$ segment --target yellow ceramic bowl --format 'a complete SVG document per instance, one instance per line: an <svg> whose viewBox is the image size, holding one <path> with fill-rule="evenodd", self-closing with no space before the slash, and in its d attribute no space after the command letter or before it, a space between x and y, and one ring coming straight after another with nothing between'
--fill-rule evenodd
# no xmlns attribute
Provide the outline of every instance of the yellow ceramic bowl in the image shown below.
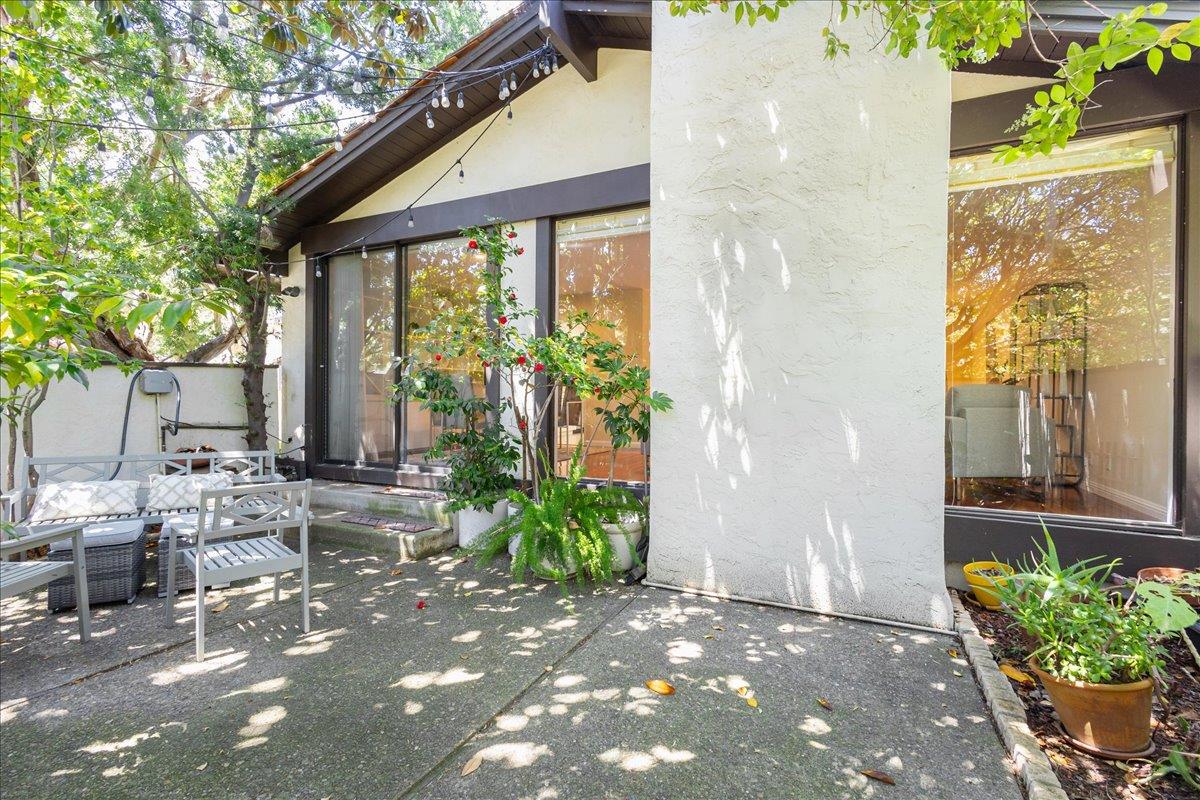
<svg viewBox="0 0 1200 800"><path fill-rule="evenodd" d="M997 584L1006 584L1006 579L984 574L988 572L999 572L1006 576L1011 576L1014 572L1013 568L1006 564L994 561L977 561L966 564L962 569L967 583L971 586L972 592L978 602L990 611L1000 609L1001 601L995 590Z"/></svg>

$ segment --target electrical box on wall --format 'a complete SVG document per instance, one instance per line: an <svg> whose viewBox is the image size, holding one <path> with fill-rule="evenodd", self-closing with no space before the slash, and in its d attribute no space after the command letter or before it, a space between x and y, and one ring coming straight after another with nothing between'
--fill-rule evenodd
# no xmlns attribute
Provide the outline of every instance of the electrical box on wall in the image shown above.
<svg viewBox="0 0 1200 800"><path fill-rule="evenodd" d="M167 394L173 391L172 375L168 370L146 369L140 376L141 391L146 394Z"/></svg>

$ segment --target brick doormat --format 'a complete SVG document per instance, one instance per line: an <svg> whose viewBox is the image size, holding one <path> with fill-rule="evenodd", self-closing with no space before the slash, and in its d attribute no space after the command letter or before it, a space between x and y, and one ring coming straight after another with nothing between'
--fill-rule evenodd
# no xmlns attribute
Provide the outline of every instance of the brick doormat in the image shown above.
<svg viewBox="0 0 1200 800"><path fill-rule="evenodd" d="M378 490L372 493L377 494L408 497L415 499L440 501L446 499L444 494L440 492L432 490L426 490L402 487L389 487L389 488Z"/></svg>
<svg viewBox="0 0 1200 800"><path fill-rule="evenodd" d="M415 533L427 530L434 527L433 523L422 521L404 521L391 518L365 514L354 514L341 518L342 522L367 526L377 529L408 533Z"/></svg>

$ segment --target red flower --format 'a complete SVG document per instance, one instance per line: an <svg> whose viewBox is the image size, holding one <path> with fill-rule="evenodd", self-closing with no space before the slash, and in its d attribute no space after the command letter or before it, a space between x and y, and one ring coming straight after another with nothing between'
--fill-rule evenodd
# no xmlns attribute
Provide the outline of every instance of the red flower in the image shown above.
<svg viewBox="0 0 1200 800"><path fill-rule="evenodd" d="M471 239L468 243L468 248L473 249L478 249L479 245L475 239Z"/></svg>
<svg viewBox="0 0 1200 800"><path fill-rule="evenodd" d="M507 320L507 316L502 315L498 317L498 322L501 326L502 325L506 324Z"/></svg>
<svg viewBox="0 0 1200 800"><path fill-rule="evenodd" d="M517 359L517 363L520 365L524 365L525 364L527 360L525 355L520 355Z"/></svg>
<svg viewBox="0 0 1200 800"><path fill-rule="evenodd" d="M535 372L542 372L544 369L544 365L539 362L535 364L534 369Z"/></svg>
<svg viewBox="0 0 1200 800"><path fill-rule="evenodd" d="M520 248L517 248L516 253L518 256L523 255L524 251L526 250L522 247L518 247Z"/></svg>
<svg viewBox="0 0 1200 800"><path fill-rule="evenodd" d="M416 605L417 610L422 610L426 608L426 601L423 599L419 599Z"/></svg>
<svg viewBox="0 0 1200 800"><path fill-rule="evenodd" d="M515 292L510 292L508 296L509 300L515 302L517 298L517 296Z"/></svg>
<svg viewBox="0 0 1200 800"><path fill-rule="evenodd" d="M518 427L521 431L525 431L527 427L527 424L525 420L518 420Z"/></svg>
<svg viewBox="0 0 1200 800"><path fill-rule="evenodd" d="M490 366L490 362L486 360L485 359L482 363L482 364L484 368L489 368Z"/></svg>
<svg viewBox="0 0 1200 800"><path fill-rule="evenodd" d="M434 360L438 362L442 361L442 354L439 353L434 355Z"/></svg>
<svg viewBox="0 0 1200 800"><path fill-rule="evenodd" d="M512 239L517 237L517 233L514 231L509 231L507 234L507 238Z"/></svg>

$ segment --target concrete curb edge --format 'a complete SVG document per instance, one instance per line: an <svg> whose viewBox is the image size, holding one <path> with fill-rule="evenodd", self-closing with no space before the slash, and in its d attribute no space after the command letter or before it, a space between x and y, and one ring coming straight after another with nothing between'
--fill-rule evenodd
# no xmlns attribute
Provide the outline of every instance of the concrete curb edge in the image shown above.
<svg viewBox="0 0 1200 800"><path fill-rule="evenodd" d="M1028 727L1024 705L999 667L986 642L981 636L957 592L952 591L951 596L954 607L955 627L961 638L964 650L1004 744L1016 767L1028 800L1069 800L1058 779L1049 759Z"/></svg>

